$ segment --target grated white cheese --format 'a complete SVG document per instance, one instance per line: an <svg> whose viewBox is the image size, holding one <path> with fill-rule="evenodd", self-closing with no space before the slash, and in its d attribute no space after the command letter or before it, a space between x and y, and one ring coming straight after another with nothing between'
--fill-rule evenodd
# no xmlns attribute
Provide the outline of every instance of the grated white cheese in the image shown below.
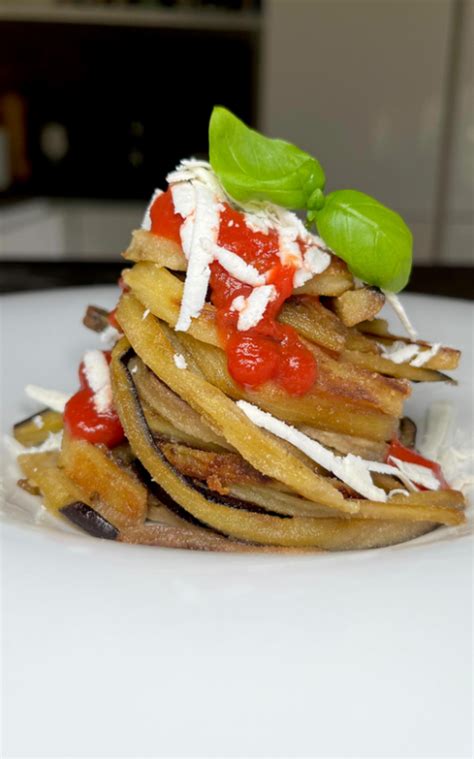
<svg viewBox="0 0 474 759"><path fill-rule="evenodd" d="M109 366L103 352L98 350L90 350L85 353L83 358L84 366L84 372L89 386L93 393L93 399L94 405L98 413L107 413L111 407L112 401L112 390Z"/></svg>
<svg viewBox="0 0 474 759"><path fill-rule="evenodd" d="M370 500L386 502L388 498L387 493L372 482L371 473L384 473L393 475L399 479L412 490L416 489L404 465L403 469L398 467L398 460L394 460L396 466L374 461L367 461L356 455L337 456L331 451L292 426L285 423L246 401L237 401L237 405L253 423L293 445L322 467L331 472L339 479L357 492ZM422 477L426 483L432 473L427 467L418 467L410 472L418 482ZM437 489L440 485L436 479L436 486L429 489ZM426 470L429 475L424 472L419 473L418 469Z"/></svg>
<svg viewBox="0 0 474 759"><path fill-rule="evenodd" d="M26 395L51 409L62 413L69 398L69 396L58 391L44 388L30 384L28 384L25 388Z"/></svg>
<svg viewBox="0 0 474 759"><path fill-rule="evenodd" d="M147 207L142 221L141 228L149 232L151 228L151 219L150 212L154 202L163 192L161 189L155 189L155 190Z"/></svg>
<svg viewBox="0 0 474 759"><path fill-rule="evenodd" d="M279 233L279 257L282 265L295 266L297 270L294 277L294 287L300 287L315 275L321 273L329 266L331 259L329 250L321 238L309 232L297 215L290 211L269 203L246 205L249 210L244 214L246 224L252 231L267 234L271 229ZM302 251L306 246L306 252Z"/></svg>
<svg viewBox="0 0 474 759"><path fill-rule="evenodd" d="M246 331L258 324L262 318L269 303L276 298L277 294L276 288L272 285L264 285L259 287L255 287L248 297L238 296L232 300L231 309L239 312L237 327L238 331Z"/></svg>
<svg viewBox="0 0 474 759"><path fill-rule="evenodd" d="M390 500L392 496L398 495L402 495L406 496L409 495L409 491L402 488L396 488L388 492L388 500Z"/></svg>
<svg viewBox="0 0 474 759"><path fill-rule="evenodd" d="M177 368L180 369L187 369L187 363L185 357L181 354L175 353L173 357L174 362Z"/></svg>
<svg viewBox="0 0 474 759"><path fill-rule="evenodd" d="M426 350L424 346L416 344L408 344L402 341L395 341L389 345L381 343L377 343L381 351L381 356L395 363L399 364L407 362L411 365L419 368L428 362L441 348L441 344L435 344Z"/></svg>
<svg viewBox="0 0 474 759"><path fill-rule="evenodd" d="M230 275L241 282L255 287L265 284L266 280L265 275L260 274L256 268L250 264L248 264L238 255L206 239L201 239L201 246L208 251Z"/></svg>
<svg viewBox="0 0 474 759"><path fill-rule="evenodd" d="M382 290L385 296L387 303L391 306L403 325L407 332L407 333L412 340L416 340L418 336L417 332L411 322L401 302L396 294L390 291Z"/></svg>
<svg viewBox="0 0 474 759"><path fill-rule="evenodd" d="M44 422L43 418L39 415L37 415L32 419L33 423L36 428L40 429L44 426Z"/></svg>
<svg viewBox="0 0 474 759"><path fill-rule="evenodd" d="M451 403L444 401L437 401L432 403L428 409L425 420L425 426L419 449L421 454L428 459L437 460L444 445L445 445L453 426L454 416L454 409Z"/></svg>
<svg viewBox="0 0 474 759"><path fill-rule="evenodd" d="M143 321L147 318L150 313L150 309L148 307L143 313L141 320Z"/></svg>
<svg viewBox="0 0 474 759"><path fill-rule="evenodd" d="M424 431L419 449L422 455L438 462L446 479L452 488L461 491L467 496L474 486L474 449L472 445L472 434L457 430L453 432L455 413L453 405L445 401L435 401L429 406L425 419L425 426Z"/></svg>
<svg viewBox="0 0 474 759"><path fill-rule="evenodd" d="M209 162L193 158L188 159L183 159L173 172L169 173L166 179L169 185L173 185L186 182L195 183L199 183L206 186L215 195L222 201L226 196L222 187Z"/></svg>
<svg viewBox="0 0 474 759"><path fill-rule="evenodd" d="M419 367L423 366L432 358L438 353L441 347L441 343L434 343L428 350L420 351L418 355L410 362L412 366Z"/></svg>
<svg viewBox="0 0 474 759"><path fill-rule="evenodd" d="M112 348L120 337L120 332L116 328L109 324L101 333L99 338L104 347L104 349L108 350Z"/></svg>
<svg viewBox="0 0 474 759"><path fill-rule="evenodd" d="M188 265L179 317L175 327L176 331L188 331L192 318L198 317L205 302L210 275L210 265L215 259L236 279L255 288L265 286L266 277L234 253L217 245L222 201L230 201L208 162L194 159L188 159L183 161L166 177L171 189L174 208L184 219L180 229L181 243ZM270 203L241 204L247 226L255 232L267 233L271 230L277 231L279 238L279 256L282 263L296 267L295 286L300 286L315 275L325 270L330 263L330 252L319 237L310 233L296 214ZM258 303L262 307L264 296L259 292L249 304L249 309L241 304L242 310L249 314L238 321L243 325L249 320L253 326ZM234 226L234 220L229 220L229 226Z"/></svg>
<svg viewBox="0 0 474 759"><path fill-rule="evenodd" d="M402 475L404 475L407 479L407 483L415 483L429 490L438 490L440 486L439 480L434 475L430 468L417 464L406 462L393 456L389 456L389 462L394 464Z"/></svg>
<svg viewBox="0 0 474 759"><path fill-rule="evenodd" d="M388 345L377 343L381 350L381 357L388 359L397 364L408 362L419 353L419 345L407 344L401 341L394 341L392 344Z"/></svg>
<svg viewBox="0 0 474 759"><path fill-rule="evenodd" d="M175 327L175 331L188 331L192 318L199 316L205 302L210 274L209 266L214 256L207 247L203 247L202 240L209 240L214 244L217 240L219 225L219 217L222 206L215 194L208 186L197 182L193 182L193 188L195 195L195 202L194 209L181 226L180 234L183 250L188 260L188 266L178 320Z"/></svg>
<svg viewBox="0 0 474 759"><path fill-rule="evenodd" d="M191 215L195 210L195 194L193 186L190 182L180 182L171 186L171 191L173 202L175 212L183 217L184 219Z"/></svg>
<svg viewBox="0 0 474 759"><path fill-rule="evenodd" d="M322 273L329 266L331 259L330 254L321 248L316 246L313 246L307 249L303 257L303 263L301 268L294 274L293 285L295 288L300 287L317 274Z"/></svg>

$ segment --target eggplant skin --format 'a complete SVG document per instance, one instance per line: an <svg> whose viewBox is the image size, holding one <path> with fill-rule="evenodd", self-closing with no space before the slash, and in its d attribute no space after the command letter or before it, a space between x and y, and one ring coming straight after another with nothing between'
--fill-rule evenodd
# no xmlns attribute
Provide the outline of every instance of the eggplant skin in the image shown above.
<svg viewBox="0 0 474 759"><path fill-rule="evenodd" d="M119 534L118 530L109 522L97 512L85 503L78 501L66 505L59 509L60 513L93 537L111 540L116 540Z"/></svg>

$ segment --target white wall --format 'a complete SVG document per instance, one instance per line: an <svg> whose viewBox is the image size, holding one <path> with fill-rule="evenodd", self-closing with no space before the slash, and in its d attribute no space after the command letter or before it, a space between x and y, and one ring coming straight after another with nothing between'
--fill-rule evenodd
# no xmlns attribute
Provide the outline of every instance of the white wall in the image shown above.
<svg viewBox="0 0 474 759"><path fill-rule="evenodd" d="M442 240L441 259L448 261L454 257L461 262L474 265L474 2L465 3L465 9L462 20L461 41L459 56L457 98L454 104L453 121L453 139L447 176L444 184L447 200L447 215L445 233Z"/></svg>
<svg viewBox="0 0 474 759"><path fill-rule="evenodd" d="M436 202L443 132L444 109L451 51L450 47L453 0L267 0L262 63L261 126L267 133L289 139L318 157L326 170L328 190L350 186L367 192L402 213L414 231L416 262L430 261L436 230ZM473 116L465 113L467 105L461 110L457 173L464 169L464 184L453 201L455 213L465 214L466 185L472 189L474 173L465 161L466 133L472 138ZM451 262L463 259L462 246L455 246L448 255ZM463 64L473 81L472 59ZM469 46L470 32L466 29L464 45Z"/></svg>

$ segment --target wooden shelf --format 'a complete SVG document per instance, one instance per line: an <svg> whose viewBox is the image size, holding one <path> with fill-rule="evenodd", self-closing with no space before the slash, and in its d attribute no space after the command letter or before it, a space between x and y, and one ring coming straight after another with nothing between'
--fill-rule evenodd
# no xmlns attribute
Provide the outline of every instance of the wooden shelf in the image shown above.
<svg viewBox="0 0 474 759"><path fill-rule="evenodd" d="M105 25L109 26L163 28L169 29L254 32L260 29L261 14L257 12L207 9L158 8L107 6L73 6L49 3L40 4L36 3L28 4L17 3L11 4L0 3L0 21L47 23Z"/></svg>

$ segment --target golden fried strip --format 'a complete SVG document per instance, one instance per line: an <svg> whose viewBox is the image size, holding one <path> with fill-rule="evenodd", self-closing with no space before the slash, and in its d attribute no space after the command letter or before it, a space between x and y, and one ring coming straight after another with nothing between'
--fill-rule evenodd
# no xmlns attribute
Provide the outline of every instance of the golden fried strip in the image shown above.
<svg viewBox="0 0 474 759"><path fill-rule="evenodd" d="M328 350L339 353L344 349L348 331L334 313L324 307L317 298L306 296L293 297L284 304L278 318L281 323L291 326L301 335L307 339L320 345Z"/></svg>
<svg viewBox="0 0 474 759"><path fill-rule="evenodd" d="M318 362L319 375L317 385L306 395L305 400L299 399L298 403L318 402L321 396L334 396L327 402L332 407L347 401L356 406L370 406L391 416L400 416L404 401L409 393L409 386L404 382L386 378L348 364L341 364L322 351L315 345L311 345L312 349ZM149 264L139 264L124 275L124 279L140 302L154 314L172 326L177 323L183 287L182 283L165 270L157 269ZM215 324L215 312L213 307L207 304L200 317L193 319L188 334L201 342L218 347L220 343ZM201 371L207 376L205 368L201 367ZM194 349L189 355L194 357Z"/></svg>
<svg viewBox="0 0 474 759"><path fill-rule="evenodd" d="M294 296L284 304L278 319L282 323L292 326L303 337L321 346L327 350L338 353L345 349L364 351L378 353L378 349L374 341L359 332L354 328L347 328L335 313L320 303L319 298L306 295Z"/></svg>
<svg viewBox="0 0 474 759"><path fill-rule="evenodd" d="M422 369L443 370L453 370L458 367L461 354L461 351L447 346L442 346L436 354L423 365ZM420 340L416 341L412 341L408 338L397 336L386 336L378 338L378 342L389 345L395 341L400 341L406 344L414 344L428 349L432 346L425 341Z"/></svg>
<svg viewBox="0 0 474 759"><path fill-rule="evenodd" d="M324 431L308 425L299 425L300 431L325 446L345 455L352 453L368 460L377 461L384 461L387 453L388 447L387 443L333 432Z"/></svg>
<svg viewBox="0 0 474 759"><path fill-rule="evenodd" d="M136 262L143 261L148 261L163 267L167 267L176 271L185 271L187 267L187 262L181 247L171 240L140 229L132 232L132 239L128 249L121 255L126 259Z"/></svg>
<svg viewBox="0 0 474 759"><path fill-rule="evenodd" d="M128 471L119 467L104 449L97 447L85 440L74 440L64 435L61 456L61 463L68 477L86 493L86 497L91 500L98 499L104 504L110 505L114 511L125 518L117 526L122 527L130 523L144 521L147 508L147 492L145 487Z"/></svg>
<svg viewBox="0 0 474 759"><path fill-rule="evenodd" d="M304 294L318 296L337 296L354 287L354 280L345 263L340 259L331 255L331 262L328 268L321 273L315 276L301 287L295 290L295 295Z"/></svg>
<svg viewBox="0 0 474 759"><path fill-rule="evenodd" d="M438 491L433 493L422 492L413 493L408 496L394 496L388 503L374 502L363 499L359 500L360 509L356 519L407 521L411 522L430 521L447 525L457 525L465 522L465 517L461 509L465 506L463 495L456 491ZM279 491L268 485L260 485L256 483L237 483L230 484L229 493L241 499L279 513L297 516L334 518L334 512L314 504L293 494Z"/></svg>
<svg viewBox="0 0 474 759"><path fill-rule="evenodd" d="M167 524L148 523L143 525L134 526L120 532L117 539L121 542L144 545L191 550L231 553L267 553L290 554L310 553L319 552L316 547L307 548L301 547L297 549L280 546L264 545L254 545L230 539L203 528L171 526Z"/></svg>
<svg viewBox="0 0 474 759"><path fill-rule="evenodd" d="M207 481L209 487L219 492L224 492L227 485L234 482L243 483L264 483L267 479L257 470L252 467L238 454L228 453L218 453L190 448L184 445L165 443L159 443L160 448L169 462L183 474L197 479Z"/></svg>
<svg viewBox="0 0 474 759"><path fill-rule="evenodd" d="M123 273L123 280L132 290L137 299L152 313L173 327L177 323L184 286L182 282L166 269L161 269L149 263L140 263ZM200 315L192 321L188 332L199 340L220 347L220 342L215 321L215 310L213 306L206 303Z"/></svg>
<svg viewBox="0 0 474 759"><path fill-rule="evenodd" d="M383 306L386 298L378 288L370 287L363 287L355 290L349 290L337 297L331 299L331 305L337 315L343 324L348 327L352 327L364 321L373 319Z"/></svg>
<svg viewBox="0 0 474 759"><path fill-rule="evenodd" d="M407 344L412 344L427 348L432 347L426 341L420 340L414 341L405 336L394 335L389 332L387 320L382 319L373 319L372 321L360 323L357 328L366 336L375 342L389 346L395 341ZM453 370L458 367L461 355L461 351L447 346L442 346L439 351L421 368L441 371L448 370ZM346 348L351 350L360 349L347 343Z"/></svg>
<svg viewBox="0 0 474 759"><path fill-rule="evenodd" d="M15 424L13 428L13 435L15 439L25 447L30 447L39 445L47 439L50 433L56 433L61 431L63 427L63 418L61 413L50 409L46 409L34 415Z"/></svg>
<svg viewBox="0 0 474 759"><path fill-rule="evenodd" d="M128 348L127 340L122 340L114 349L112 367L114 399L128 438L137 456L153 478L161 484L169 494L191 514L205 523L225 533L241 539L257 543L281 545L298 548L316 546L332 550L345 550L367 548L387 545L405 541L429 531L435 527L431 522L423 522L414 524L380 520L372 524L360 519L334 519L292 518L286 519L247 512L208 502L201 494L193 490L161 457L144 425L144 421L132 379L123 362Z"/></svg>
<svg viewBox="0 0 474 759"><path fill-rule="evenodd" d="M154 375L146 367L139 359L135 359L133 364L134 374L134 380L142 400L180 431L199 440L203 443L208 443L227 449L231 448L223 436L215 433L192 408Z"/></svg>
<svg viewBox="0 0 474 759"><path fill-rule="evenodd" d="M218 452L226 449L211 443L206 443L198 438L183 432L174 426L167 420L149 406L146 402L142 401L143 410L148 425L154 436L162 440L187 445L196 448Z"/></svg>
<svg viewBox="0 0 474 759"><path fill-rule="evenodd" d="M73 502L88 502L86 495L58 466L59 455L55 452L39 452L28 454L22 454L18 456L18 463L25 476L41 490L46 508L57 515L61 508Z"/></svg>
<svg viewBox="0 0 474 759"><path fill-rule="evenodd" d="M416 382L433 382L446 381L453 382L449 376L437 371L423 367L416 367L412 366L408 363L402 363L398 364L377 354L372 353L344 350L340 355L340 361L343 363L356 365L370 371L396 378L405 379Z"/></svg>
<svg viewBox="0 0 474 759"><path fill-rule="evenodd" d="M230 495L250 504L253 504L270 511L289 516L313 518L335 518L335 512L327 507L321 506L300 497L293 493L281 491L269 484L247 483L229 483L228 491Z"/></svg>
<svg viewBox="0 0 474 759"><path fill-rule="evenodd" d="M238 407L218 388L185 369L177 369L173 359L174 353L159 324L155 319L143 319L143 306L130 294L123 294L117 312L117 318L130 343L143 361L156 375L195 409L214 429L218 429L230 444L255 468L264 474L281 481L308 498L344 511L353 511L352 506L346 503L336 488L317 475L291 454L275 439L254 425Z"/></svg>
<svg viewBox="0 0 474 759"><path fill-rule="evenodd" d="M187 267L187 261L180 246L172 241L145 230L140 229L132 232L132 238L129 248L122 254L124 258L137 262L142 261L148 261L176 271L185 271ZM353 278L344 262L335 256L331 256L331 262L327 269L300 288L295 292L314 295L337 296L353 286Z"/></svg>
<svg viewBox="0 0 474 759"><path fill-rule="evenodd" d="M398 419L375 410L361 403L319 391L318 383L307 395L299 397L291 396L274 384L269 382L255 390L247 390L233 381L228 372L225 353L203 342L194 340L186 334L178 333L183 353L192 355L207 380L234 399L246 399L278 417L293 424L308 424L324 430L333 431L379 441L389 440L395 433L398 426Z"/></svg>

